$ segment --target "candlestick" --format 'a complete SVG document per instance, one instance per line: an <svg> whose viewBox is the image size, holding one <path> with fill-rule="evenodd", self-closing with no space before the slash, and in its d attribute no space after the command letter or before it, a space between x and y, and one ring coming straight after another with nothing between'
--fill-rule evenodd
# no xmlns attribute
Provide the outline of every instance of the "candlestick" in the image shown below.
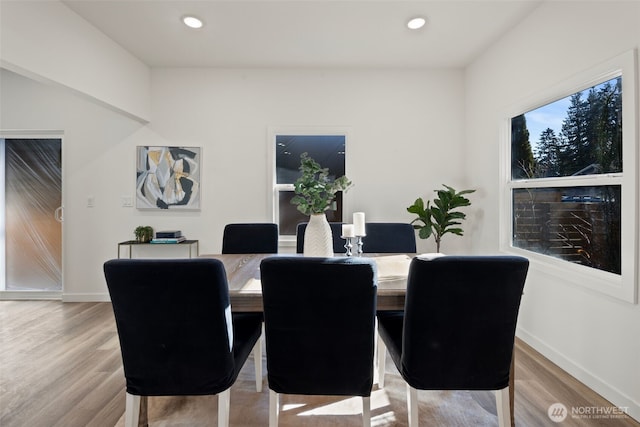
<svg viewBox="0 0 640 427"><path fill-rule="evenodd" d="M362 236L356 236L357 242L357 257L361 257L363 253L363 245Z"/></svg>
<svg viewBox="0 0 640 427"><path fill-rule="evenodd" d="M364 212L355 212L353 215L353 220L354 232L355 236L364 236L366 235L365 224L365 216Z"/></svg>
<svg viewBox="0 0 640 427"><path fill-rule="evenodd" d="M352 255L352 247L353 247L352 243L352 239L353 237L342 236L346 241L344 246L345 250L345 254L347 257L351 257Z"/></svg>

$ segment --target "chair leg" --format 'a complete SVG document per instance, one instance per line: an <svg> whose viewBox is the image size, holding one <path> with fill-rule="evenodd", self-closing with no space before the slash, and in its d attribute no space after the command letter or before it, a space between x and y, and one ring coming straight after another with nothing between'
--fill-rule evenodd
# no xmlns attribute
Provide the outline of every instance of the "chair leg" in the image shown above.
<svg viewBox="0 0 640 427"><path fill-rule="evenodd" d="M377 353L378 383L378 387L383 389L384 385L385 370L386 351L386 347L382 338L378 335L377 343L378 343L377 347L378 355Z"/></svg>
<svg viewBox="0 0 640 427"><path fill-rule="evenodd" d="M230 388L218 393L218 427L229 427L230 398Z"/></svg>
<svg viewBox="0 0 640 427"><path fill-rule="evenodd" d="M125 412L125 427L138 427L140 408L141 396L132 394L126 393Z"/></svg>
<svg viewBox="0 0 640 427"><path fill-rule="evenodd" d="M259 394L262 390L262 341L263 333L255 344L253 351L254 364L255 372L256 390Z"/></svg>
<svg viewBox="0 0 640 427"><path fill-rule="evenodd" d="M407 398L408 420L408 427L418 427L418 402L417 389L413 388L407 382Z"/></svg>
<svg viewBox="0 0 640 427"><path fill-rule="evenodd" d="M509 394L509 386L502 389L495 391L496 400L496 404L499 427L507 427L511 425L511 412Z"/></svg>
<svg viewBox="0 0 640 427"><path fill-rule="evenodd" d="M378 330L378 322L377 315L374 320L374 368L375 370L379 369L377 364L379 359L378 355L379 353L379 345L377 337L379 337Z"/></svg>
<svg viewBox="0 0 640 427"><path fill-rule="evenodd" d="M278 427L279 409L279 394L272 390L270 390L269 403L269 427Z"/></svg>
<svg viewBox="0 0 640 427"><path fill-rule="evenodd" d="M363 418L363 427L371 427L371 413L370 396L363 396L362 398L363 412L362 410Z"/></svg>

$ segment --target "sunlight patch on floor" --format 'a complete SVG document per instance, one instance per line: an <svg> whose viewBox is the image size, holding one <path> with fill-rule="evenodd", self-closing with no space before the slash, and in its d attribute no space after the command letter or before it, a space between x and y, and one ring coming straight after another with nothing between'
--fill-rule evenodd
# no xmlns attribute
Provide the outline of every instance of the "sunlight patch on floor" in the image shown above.
<svg viewBox="0 0 640 427"><path fill-rule="evenodd" d="M371 422L372 427L381 426L389 426L394 425L397 421L394 411L390 411L379 415L373 416L372 415Z"/></svg>
<svg viewBox="0 0 640 427"><path fill-rule="evenodd" d="M304 403L299 403L301 404L286 404L282 405L280 410L283 411L293 410L302 407L306 406L305 405Z"/></svg>
<svg viewBox="0 0 640 427"><path fill-rule="evenodd" d="M362 401L361 397L345 397L344 399L306 411L300 412L298 416L334 415L356 415L362 413ZM377 409L388 407L390 402L386 393L384 390L378 390L372 392L370 401L372 414ZM304 405L300 404L290 405L291 406L299 407Z"/></svg>

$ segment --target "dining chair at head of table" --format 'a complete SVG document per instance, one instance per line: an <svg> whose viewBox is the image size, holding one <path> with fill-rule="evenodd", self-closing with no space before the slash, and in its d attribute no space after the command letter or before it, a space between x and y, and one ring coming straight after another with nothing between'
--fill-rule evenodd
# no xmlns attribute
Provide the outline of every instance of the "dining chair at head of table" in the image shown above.
<svg viewBox="0 0 640 427"><path fill-rule="evenodd" d="M226 273L221 261L213 259L198 258L173 260L145 259L120 259L107 261L104 265L104 272L113 308L120 344L126 382L126 399L125 422L126 427L138 426L141 396L212 395L218 394L218 425L227 427L229 422L230 389L253 348L256 371L256 389L260 392L262 386L260 337L262 332L262 313L231 313Z"/></svg>
<svg viewBox="0 0 640 427"><path fill-rule="evenodd" d="M416 242L415 231L412 225L407 223L383 222L369 222L365 224L366 236L362 238L363 244L363 253L416 253ZM331 222L330 225L332 232L334 253L340 254L345 252L344 244L345 240L341 237L342 231L342 223L336 222ZM297 225L296 242L296 253L303 253L304 236L307 225L307 223L301 223Z"/></svg>
<svg viewBox="0 0 640 427"><path fill-rule="evenodd" d="M322 258L288 256L284 257L270 257L262 261L260 268L263 299L268 383L270 390L270 407L269 426L274 427L278 424L279 394L361 396L363 400L363 425L370 426L370 397L373 380L374 335L377 287L377 275L375 263L372 259L339 257L331 258Z"/></svg>
<svg viewBox="0 0 640 427"><path fill-rule="evenodd" d="M509 383L517 317L529 263L526 258L515 256L444 256L430 260L415 258L410 263L404 311L378 312L378 332L382 342L378 347L383 356L385 344L396 367L407 384L409 427L417 427L418 421L417 390L495 390L499 424L503 426L510 424ZM384 386L384 363L378 362L380 386Z"/></svg>
<svg viewBox="0 0 640 427"><path fill-rule="evenodd" d="M408 223L388 222L370 222L365 224L365 229L366 235L363 239L363 253L416 253L416 242L415 231L412 225Z"/></svg>
<svg viewBox="0 0 640 427"><path fill-rule="evenodd" d="M222 254L245 254L254 253L273 254L278 253L278 225L274 223L232 223L225 226L223 233Z"/></svg>

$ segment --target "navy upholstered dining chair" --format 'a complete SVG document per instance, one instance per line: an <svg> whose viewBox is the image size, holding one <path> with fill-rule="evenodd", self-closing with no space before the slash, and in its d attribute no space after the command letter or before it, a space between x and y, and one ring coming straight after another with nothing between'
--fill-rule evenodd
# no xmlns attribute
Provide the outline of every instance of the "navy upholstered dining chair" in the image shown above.
<svg viewBox="0 0 640 427"><path fill-rule="evenodd" d="M376 222L365 223L365 229L366 235L363 239L363 253L416 253L416 242L415 231L412 225L408 223Z"/></svg>
<svg viewBox="0 0 640 427"><path fill-rule="evenodd" d="M344 253L346 250L344 246L346 241L341 238L342 230L342 222L330 222L329 224L332 232L333 244L333 250L335 254ZM296 233L296 253L303 253L304 245L304 239L306 228L308 224L307 222L297 224Z"/></svg>
<svg viewBox="0 0 640 427"><path fill-rule="evenodd" d="M278 252L278 225L274 223L234 223L225 225L223 233L222 254L242 254L253 253L274 254Z"/></svg>
<svg viewBox="0 0 640 427"><path fill-rule="evenodd" d="M374 332L377 288L377 274L373 260L362 258L322 258L285 256L264 259L260 266L263 297L268 384L270 391L269 426L274 427L278 425L279 405L279 394L361 396L363 400L363 425L370 426L370 397L373 380Z"/></svg>
<svg viewBox="0 0 640 427"><path fill-rule="evenodd" d="M416 253L416 242L415 231L412 225L407 223L375 222L365 223L365 229L367 234L363 239L363 253ZM342 223L338 222L330 222L333 238L333 249L336 254L345 253L344 247L345 241L341 236L342 230ZM301 223L297 225L296 240L296 253L303 253L304 235L308 223Z"/></svg>
<svg viewBox="0 0 640 427"><path fill-rule="evenodd" d="M509 382L518 312L529 264L526 258L515 256L445 256L431 260L414 258L410 264L404 312L378 312L378 333L384 343L378 346L383 356L385 344L396 367L407 384L409 427L417 427L418 421L417 390L495 390L499 425L510 425ZM384 362L378 361L380 387L384 385Z"/></svg>
<svg viewBox="0 0 640 427"><path fill-rule="evenodd" d="M261 347L262 313L231 313L227 281L223 264L219 260L199 258L174 260L142 259L120 259L107 261L104 265L104 272L113 308L120 344L126 382L126 400L125 425L138 427L141 396L218 395L218 426L228 426L230 389L253 348L256 367L256 389L261 392Z"/></svg>

